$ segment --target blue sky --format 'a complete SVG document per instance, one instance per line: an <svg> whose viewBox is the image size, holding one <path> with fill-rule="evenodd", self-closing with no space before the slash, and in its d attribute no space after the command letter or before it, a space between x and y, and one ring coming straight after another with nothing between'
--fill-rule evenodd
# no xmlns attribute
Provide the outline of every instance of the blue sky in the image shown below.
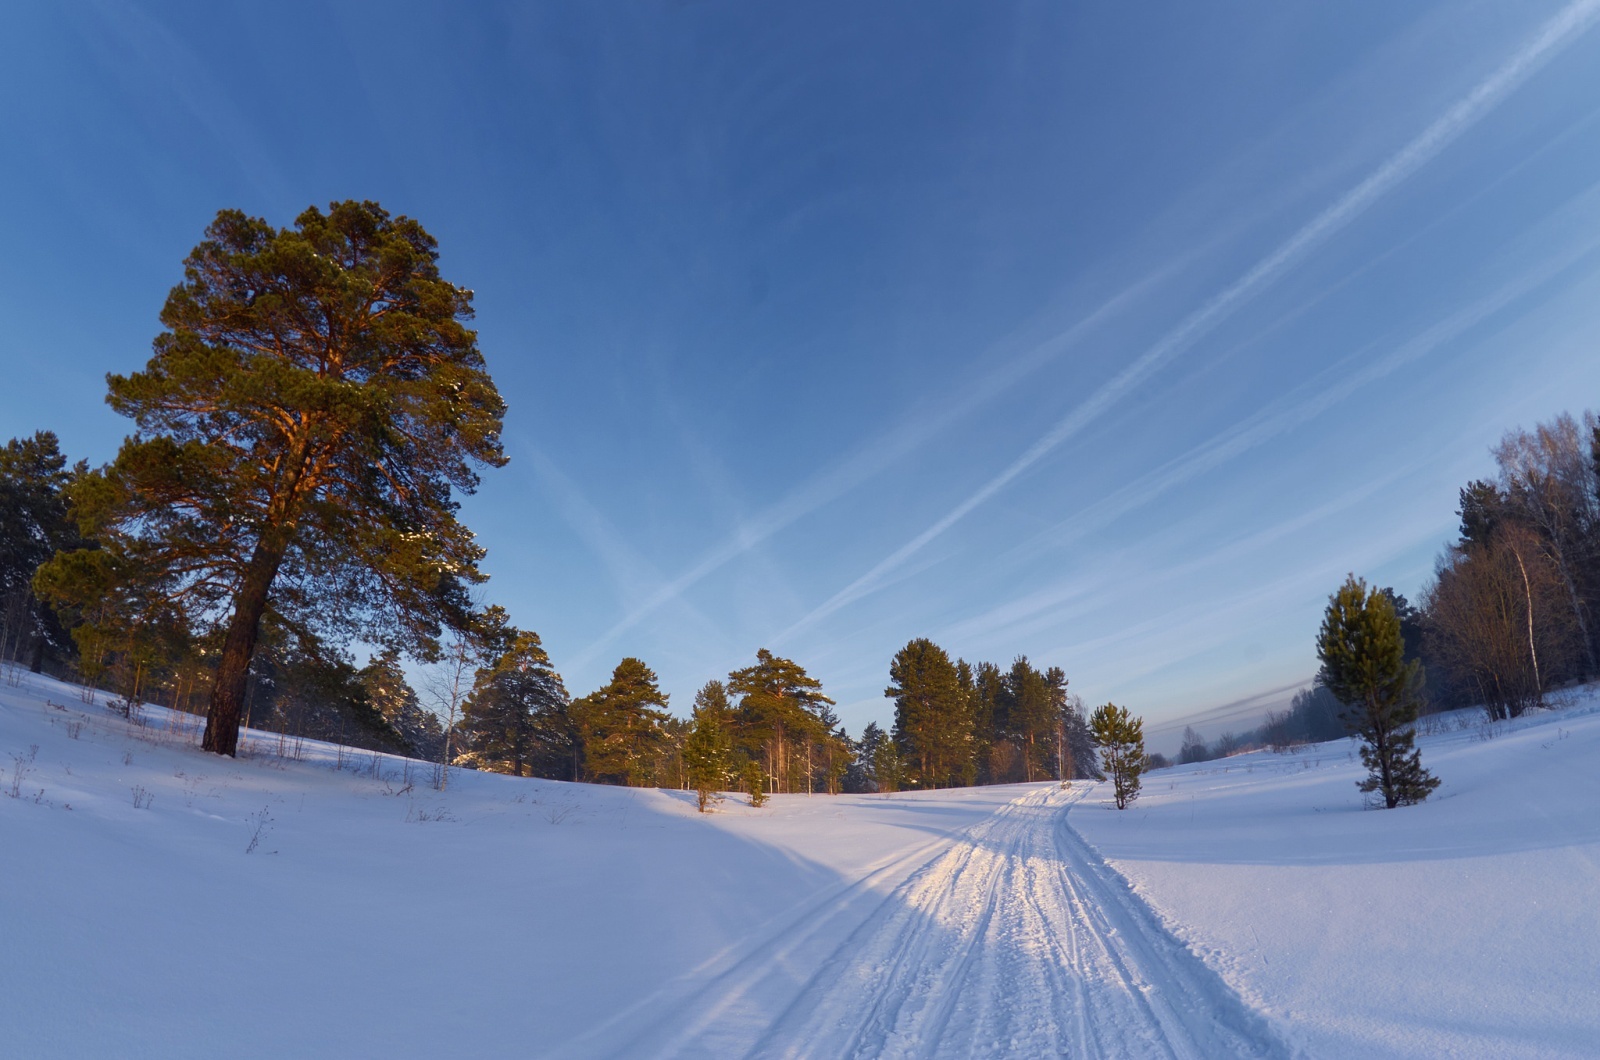
<svg viewBox="0 0 1600 1060"><path fill-rule="evenodd" d="M1415 597L1453 526L1457 488L1491 469L1488 449L1507 428L1598 403L1600 374L1600 3L1263 4L714 4L413 5L17 4L0 12L0 310L0 433L56 429L71 456L106 461L129 426L103 406L104 374L142 365L164 295L211 215L232 206L286 225L305 205L356 196L419 218L440 241L445 276L475 290L481 345L508 404L508 468L490 474L463 512L489 550L490 597L541 635L574 694L593 689L624 654L652 664L681 711L697 687L771 647L822 677L850 730L888 718L887 660L910 637L929 636L964 658L1061 665L1086 701L1126 703L1156 729L1205 712L1210 735L1305 683L1315 668L1312 640L1327 595L1349 570Z"/></svg>

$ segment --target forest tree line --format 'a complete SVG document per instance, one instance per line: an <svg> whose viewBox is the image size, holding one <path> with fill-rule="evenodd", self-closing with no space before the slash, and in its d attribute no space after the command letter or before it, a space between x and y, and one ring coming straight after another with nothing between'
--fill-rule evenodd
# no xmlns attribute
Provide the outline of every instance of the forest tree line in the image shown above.
<svg viewBox="0 0 1600 1060"><path fill-rule="evenodd" d="M640 659L623 658L604 687L573 699L534 632L514 628L503 609L488 606L469 630L456 631L437 652L419 691L413 688L399 647L382 647L360 666L335 640L276 614L268 614L247 673L243 721L255 729L517 775L644 786L691 787L695 727L710 726L713 767L727 788L784 792L884 791L1097 776L1093 738L1061 667L1038 668L1021 655L1008 666L960 661L926 639L913 640L893 658L889 671L894 720L888 732L873 722L852 740L817 681L798 663L761 650L752 664L706 683L695 696L692 718L674 717L654 671ZM134 593L103 592L101 580L81 584L82 558L51 567L50 560L98 551L100 545L74 518L74 493L95 485L85 462L69 467L54 433L9 440L0 456L0 658L105 691L113 706L148 702L191 713L203 713L222 650L223 626L193 628L176 609L150 608Z"/></svg>
<svg viewBox="0 0 1600 1060"><path fill-rule="evenodd" d="M1566 412L1529 429L1512 428L1491 451L1495 472L1458 490L1458 536L1443 549L1415 605L1391 588L1380 588L1399 620L1406 663L1420 662L1421 685L1415 690L1424 714L1480 706L1491 719L1513 718L1540 704L1551 690L1600 678L1600 630L1594 618L1600 605L1600 417L1588 410L1576 417ZM1349 734L1341 715L1346 709L1320 680L1296 694L1287 709L1269 713L1263 726L1243 733L1225 732L1208 742L1191 726L1185 730L1178 760L1182 763L1205 761L1260 747L1280 748L1340 738Z"/></svg>
<svg viewBox="0 0 1600 1060"><path fill-rule="evenodd" d="M453 631L425 668L422 693L412 687L399 647L380 648L361 667L334 641L305 626L269 614L248 671L243 720L258 730L408 755L429 761L524 776L641 786L690 787L709 767L721 788L768 792L887 791L1097 776L1094 739L1061 667L1038 668L1021 655L1008 666L955 659L928 639L913 640L891 660L886 696L894 702L894 721L888 731L870 722L856 739L847 734L820 683L795 662L761 649L752 664L707 682L696 694L690 718L675 717L655 672L639 658L624 658L601 689L573 698L535 632L515 628L503 608L486 607L468 630ZM89 597L49 563L53 559L99 548L74 517L74 495L92 475L83 461L69 468L53 433L10 440L0 454L0 658L104 691L113 707L148 702L191 713L203 712L221 652L223 627L190 628L173 611L157 622L117 592Z"/></svg>
<svg viewBox="0 0 1600 1060"><path fill-rule="evenodd" d="M502 609L482 604L483 550L457 518L458 496L476 491L479 471L507 463L500 438L505 408L471 328L473 292L439 274L437 241L416 221L364 200L309 207L283 229L237 210L220 210L188 257L158 316L162 327L143 370L107 376L107 403L136 426L105 466L68 465L52 432L12 440L0 456L0 658L106 690L123 711L146 701L206 715L203 749L234 756L242 726L409 754L452 765L621 784L688 785L689 774L778 792L937 786L1025 779L1088 769L1082 718L1073 710L1060 669L954 662L927 641L913 641L893 662L894 727L848 738L820 684L799 664L766 651L698 692L692 721L674 716L650 666L626 657L600 689L572 699L536 633L516 628ZM361 667L345 647L359 640L379 648ZM404 659L428 674L421 694L408 685Z"/></svg>

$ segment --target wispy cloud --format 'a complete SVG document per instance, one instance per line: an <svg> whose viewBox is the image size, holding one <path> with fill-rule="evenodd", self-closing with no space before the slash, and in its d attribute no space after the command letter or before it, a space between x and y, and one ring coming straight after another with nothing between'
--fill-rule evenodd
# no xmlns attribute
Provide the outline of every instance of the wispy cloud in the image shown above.
<svg viewBox="0 0 1600 1060"><path fill-rule="evenodd" d="M137 78L149 78L152 85L214 139L217 157L232 161L241 180L252 188L265 206L278 206L295 200L288 190L292 187L259 134L254 116L238 105L222 83L210 73L202 57L156 16L134 4L94 3L95 18L83 20L86 36L113 56L103 64L130 85ZM165 141L165 136L151 139L152 143Z"/></svg>
<svg viewBox="0 0 1600 1060"><path fill-rule="evenodd" d="M1516 301L1536 291L1600 247L1600 234L1573 243L1525 274L1440 321L1380 357L1361 365L1357 360L1368 351L1343 359L1301 386L1183 456L1122 487L1040 535L1028 550L1036 550L1043 541L1054 547L1068 544L1144 505L1177 486L1206 473L1287 432L1310 422L1367 386L1453 342Z"/></svg>
<svg viewBox="0 0 1600 1060"><path fill-rule="evenodd" d="M1157 729L1191 720L1219 722L1203 716L1220 702L1239 704L1241 675L1235 666L1216 672L1184 665L1195 659L1223 658L1222 646L1241 637L1274 636L1287 615L1303 618L1307 656L1319 600L1346 570L1369 571L1383 568L1440 535L1439 518L1431 509L1417 509L1398 522L1387 520L1346 539L1345 548L1290 554L1277 577L1261 580L1261 557L1272 553L1271 545L1319 524L1345 525L1348 513L1377 495L1408 492L1407 482L1420 475L1431 476L1448 453L1465 460L1489 424L1474 421L1422 454L1317 506L1203 553L1184 548L1176 564L1152 565L1151 556L1165 550L1147 540L1127 547L1123 556L1097 561L1095 577L1069 579L935 634L942 642L1056 639L1057 645L1041 652L1039 657L1066 663L1089 687L1113 674L1118 696L1165 704L1150 716ZM1243 580L1225 578L1196 602L1179 607L1159 607L1132 625L1107 627L1101 622L1076 627L1073 620L1101 614L1130 599L1184 599L1188 595L1175 589L1185 578L1236 568L1246 564L1254 576ZM1278 664L1262 681L1279 687L1292 677ZM1181 542L1189 531L1177 526L1162 532ZM1072 630L1083 629L1091 635L1074 640ZM1195 709L1183 706L1197 698L1206 705ZM1310 676L1310 668L1292 687L1301 687Z"/></svg>
<svg viewBox="0 0 1600 1060"><path fill-rule="evenodd" d="M1217 295L1212 297L1067 415L1012 462L932 524L780 634L774 641L787 639L880 587L887 576L1063 443L1093 423L1158 370L1188 349L1324 242L1364 213L1370 206L1429 162L1497 105L1564 46L1590 27L1600 12L1600 0L1577 0L1543 25L1515 54L1391 157Z"/></svg>
<svg viewBox="0 0 1600 1060"><path fill-rule="evenodd" d="M1075 577L1001 605L940 631L941 637L958 643L967 640L1021 639L1081 615L1096 613L1116 600L1141 595L1195 573L1258 554L1268 546L1302 530L1338 516L1432 462L1426 457L1418 457L1309 509L1207 552L1189 555L1182 562L1161 568L1150 565L1151 542L1144 541L1127 548L1121 556L1103 558L1097 564L1100 574L1090 579ZM1183 529L1173 529L1172 536L1179 540L1185 536ZM1138 575L1127 575L1128 570L1139 570Z"/></svg>
<svg viewBox="0 0 1600 1060"><path fill-rule="evenodd" d="M573 480L562 471L549 456L524 434L513 435L519 454L532 465L546 496L557 512L590 551L600 560L623 607L632 605L644 587L659 585L663 580L658 570L636 551L628 539L588 498ZM716 632L715 624L700 611L684 605L686 617L708 632ZM597 651L585 651L565 663L574 671L581 671L597 658Z"/></svg>
<svg viewBox="0 0 1600 1060"><path fill-rule="evenodd" d="M907 416L895 429L878 436L747 521L680 575L663 582L576 656L577 665L586 665L618 637L716 571L763 544L779 532L886 471L956 424L1068 351L1105 323L1125 312L1177 269L1175 261L1127 286L1066 328L1031 344L960 391L956 398Z"/></svg>
<svg viewBox="0 0 1600 1060"><path fill-rule="evenodd" d="M1094 683L1094 673L1114 674L1120 695L1180 701L1203 692L1207 678L1229 698L1236 698L1240 676L1236 665L1211 673L1183 664L1220 657L1222 646L1246 636L1281 636L1285 615L1306 615L1304 633L1307 656L1319 608L1306 609L1311 601L1321 600L1349 569L1372 571L1414 548L1419 539L1437 531L1437 519L1429 513L1418 512L1401 522L1384 527L1384 532L1352 543L1353 549L1286 566L1278 578L1240 582L1238 591L1219 591L1181 607L1155 614L1137 623L1062 644L1044 656L1056 660L1093 660L1093 671L1085 677L1085 685ZM1158 712L1162 718L1191 713L1169 707Z"/></svg>
<svg viewBox="0 0 1600 1060"><path fill-rule="evenodd" d="M1074 575L935 632L941 642L1015 642L1057 629L1076 618L1099 613L1119 601L1160 593L1183 579L1267 554L1275 544L1315 526L1345 518L1345 514L1386 491L1438 466L1442 454L1470 453L1488 424L1472 421L1446 439L1319 504L1213 548L1198 552L1188 545L1193 531L1183 526L1164 526L1164 540L1147 539L1126 545L1119 553L1098 557L1092 577ZM1329 555L1325 565L1328 570L1365 569L1415 547L1438 523L1430 510L1403 524L1386 524L1382 531L1372 530L1359 539L1357 552ZM1084 658L1117 643L1132 643L1129 656L1140 664L1153 657L1159 667L1170 665L1172 652L1161 647L1169 638L1154 635L1178 613L1169 611L1128 629L1060 647L1062 658ZM1196 610L1200 626L1228 635L1226 623L1217 622L1215 611ZM1152 563L1152 556L1167 553L1178 542L1179 562L1163 565ZM1096 659L1105 668L1107 659Z"/></svg>

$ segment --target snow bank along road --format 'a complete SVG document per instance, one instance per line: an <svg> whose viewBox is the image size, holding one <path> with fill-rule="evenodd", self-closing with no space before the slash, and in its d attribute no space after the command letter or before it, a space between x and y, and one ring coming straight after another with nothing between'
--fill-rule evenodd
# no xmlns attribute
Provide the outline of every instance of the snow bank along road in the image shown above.
<svg viewBox="0 0 1600 1060"><path fill-rule="evenodd" d="M1089 789L1032 789L946 843L892 892L871 891L871 876L889 873L907 857L928 857L926 849L880 866L865 879L841 886L766 938L754 940L679 981L598 1031L568 1043L567 1055L818 1057L1072 1056L1077 1057L1271 1057L1291 1051L1211 970L1160 926L1146 907L1072 830L1066 810ZM867 915L839 944L836 919L859 916Z"/></svg>

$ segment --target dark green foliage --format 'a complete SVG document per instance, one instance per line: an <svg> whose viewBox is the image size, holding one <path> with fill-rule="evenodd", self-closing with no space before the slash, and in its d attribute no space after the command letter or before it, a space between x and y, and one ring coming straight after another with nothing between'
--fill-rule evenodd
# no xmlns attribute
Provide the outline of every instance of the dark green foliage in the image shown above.
<svg viewBox="0 0 1600 1060"><path fill-rule="evenodd" d="M759 764L754 759L747 759L742 770L741 780L749 796L750 806L755 807L761 807L767 800L767 795L765 787L765 777Z"/></svg>
<svg viewBox="0 0 1600 1060"><path fill-rule="evenodd" d="M1440 782L1422 768L1410 723L1416 719L1420 664L1406 662L1399 619L1389 597L1376 590L1369 592L1365 582L1352 574L1330 600L1316 645L1323 667L1318 679L1346 706L1345 721L1362 739L1361 757L1370 774L1358 786L1362 792L1379 792L1387 808L1422 802Z"/></svg>
<svg viewBox="0 0 1600 1060"><path fill-rule="evenodd" d="M11 439L0 452L0 659L25 660L37 672L47 652L61 659L72 652L72 642L55 612L36 597L32 585L36 570L58 550L81 545L68 515L64 491L74 476L85 472L84 464L69 472L54 433L41 430L29 438Z"/></svg>
<svg viewBox="0 0 1600 1060"><path fill-rule="evenodd" d="M1106 776L1113 784L1114 799L1118 810L1123 809L1136 798L1140 788L1140 778L1146 763L1142 729L1142 719L1133 717L1127 708L1108 703L1096 709L1090 720L1089 725L1100 751L1102 768Z"/></svg>
<svg viewBox="0 0 1600 1060"><path fill-rule="evenodd" d="M141 566L139 558L107 549L81 548L59 553L39 568L33 583L35 592L71 624L71 636L78 654L78 672L89 686L109 684L119 692L125 703L143 698L151 683L152 672L165 661L183 655L197 638L174 596L171 574ZM239 707L244 710L242 681Z"/></svg>
<svg viewBox="0 0 1600 1060"><path fill-rule="evenodd" d="M1021 755L1022 780L1031 781L1050 775L1049 760L1053 755L1059 714L1057 701L1045 676L1032 666L1026 656L1018 656L1004 678L1002 702L1005 716L1005 729L1016 742Z"/></svg>
<svg viewBox="0 0 1600 1060"><path fill-rule="evenodd" d="M894 739L885 738L879 742L873 754L873 771L877 785L877 790L884 793L893 793L901 789L904 776L903 763Z"/></svg>
<svg viewBox="0 0 1600 1060"><path fill-rule="evenodd" d="M1068 694L1066 674L1057 666L1040 673L1023 655L1018 657L1007 672L986 661L973 665L955 660L931 641L920 639L910 642L891 662L891 685L885 694L896 701L895 736L901 783L919 787L1017 782L1053 777L1095 776L1093 741L1074 697ZM863 774L870 773L873 753L857 756Z"/></svg>
<svg viewBox="0 0 1600 1060"><path fill-rule="evenodd" d="M371 750L400 754L414 753L406 740L374 702L371 685L345 654L304 632L291 630L274 621L265 624L258 651L253 659L246 703L246 718L253 728L279 734L282 750L287 754L289 740L313 739ZM209 675L191 652L181 657L179 675L198 661L204 672L193 676L204 682Z"/></svg>
<svg viewBox="0 0 1600 1060"><path fill-rule="evenodd" d="M1403 656L1406 662L1422 660L1425 635L1422 612L1410 604L1406 597L1389 586L1377 590L1387 597L1395 612L1400 625L1403 645Z"/></svg>
<svg viewBox="0 0 1600 1060"><path fill-rule="evenodd" d="M986 784L1004 782L1003 769L996 755L997 745L1005 739L1004 726L1004 682L1000 669L994 663L980 662L972 670L971 710L973 719L974 751L978 782Z"/></svg>
<svg viewBox="0 0 1600 1060"><path fill-rule="evenodd" d="M0 592L26 591L35 570L72 536L63 491L74 475L66 469L66 461L52 432L41 431L29 438L9 440L0 451Z"/></svg>
<svg viewBox="0 0 1600 1060"><path fill-rule="evenodd" d="M465 700L460 728L460 752L455 763L520 776L539 776L555 779L574 779L575 735L568 711L568 694L535 633L517 631L510 646L491 667L479 671L470 696Z"/></svg>
<svg viewBox="0 0 1600 1060"><path fill-rule="evenodd" d="M709 804L724 788L730 776L731 751L726 730L730 709L725 688L720 681L710 681L697 693L691 728L686 739L683 752L687 782L697 793L697 804L700 812L706 812Z"/></svg>
<svg viewBox="0 0 1600 1060"><path fill-rule="evenodd" d="M483 553L457 519L454 491L473 492L476 468L504 464L499 435L504 408L469 327L472 293L439 277L436 242L413 219L392 217L375 203L347 201L301 213L293 228L279 229L235 210L221 211L185 263L185 278L166 299L154 353L143 372L108 378L110 404L138 427L110 465L73 484L70 498L82 532L98 539L106 554L93 562L74 552L56 562L97 568L65 572L53 583L64 593L115 585L118 606L135 608L124 629L168 621L225 628L204 746L225 755L234 753L245 682L264 616L270 612L334 637L355 634L426 657L435 653L440 628L469 622L468 587L484 579L477 567Z"/></svg>
<svg viewBox="0 0 1600 1060"><path fill-rule="evenodd" d="M842 786L844 791L850 793L867 793L879 790L875 769L876 755L881 744L890 738L875 722L869 722L862 731L861 738L851 742L852 759Z"/></svg>
<svg viewBox="0 0 1600 1060"><path fill-rule="evenodd" d="M819 770L831 791L836 789L850 758L849 748L836 729L837 721L832 712L833 701L821 692L821 682L809 676L801 665L761 648L754 665L729 673L727 691L740 697L734 720L735 741L740 751L753 759L760 758L777 791L815 790Z"/></svg>
<svg viewBox="0 0 1600 1060"><path fill-rule="evenodd" d="M1493 539L1496 530L1504 517L1507 500L1493 483L1475 479L1460 490L1458 511L1460 535L1463 543L1485 545Z"/></svg>
<svg viewBox="0 0 1600 1060"><path fill-rule="evenodd" d="M437 716L421 707L417 694L407 682L398 650L390 648L373 657L358 674L368 701L400 739L410 755L430 761L437 761L444 745L444 732Z"/></svg>
<svg viewBox="0 0 1600 1060"><path fill-rule="evenodd" d="M664 726L668 722L667 695L658 688L656 674L640 660L629 657L618 664L608 685L572 703L571 714L582 749L584 779L639 786L656 783L656 757L667 741Z"/></svg>
<svg viewBox="0 0 1600 1060"><path fill-rule="evenodd" d="M939 788L969 783L972 771L972 731L969 692L964 688L960 673L945 651L931 641L921 637L908 643L890 662L890 685L883 693L895 702L894 734L901 760L905 763L907 783L918 788Z"/></svg>
<svg viewBox="0 0 1600 1060"><path fill-rule="evenodd" d="M1068 681L1061 667L1050 667L1044 674L1046 684L1050 691L1052 715L1056 725L1056 745L1046 749L1051 752L1052 764L1058 779L1069 781L1081 778L1100 779L1095 764L1095 745L1093 735L1083 714L1079 698L1068 693Z"/></svg>

